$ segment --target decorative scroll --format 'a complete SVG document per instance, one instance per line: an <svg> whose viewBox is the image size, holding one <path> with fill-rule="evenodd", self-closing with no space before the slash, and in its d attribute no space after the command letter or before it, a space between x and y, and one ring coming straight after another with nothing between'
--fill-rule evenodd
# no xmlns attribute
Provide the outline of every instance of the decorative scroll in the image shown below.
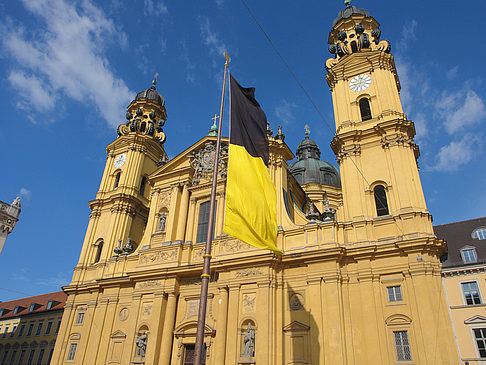
<svg viewBox="0 0 486 365"><path fill-rule="evenodd" d="M247 277L261 275L265 274L263 272L263 271L257 268L247 268L249 269L245 269L237 271L236 270L235 277L241 278L242 277Z"/></svg>

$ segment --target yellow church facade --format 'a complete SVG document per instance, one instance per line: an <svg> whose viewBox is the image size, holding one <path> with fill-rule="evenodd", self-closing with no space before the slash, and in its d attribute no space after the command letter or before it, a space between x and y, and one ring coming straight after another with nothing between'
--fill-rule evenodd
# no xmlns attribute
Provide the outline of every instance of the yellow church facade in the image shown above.
<svg viewBox="0 0 486 365"><path fill-rule="evenodd" d="M228 141L224 139L217 191L217 204L205 334L205 364L218 364L455 364L459 361L441 280L441 257L446 245L434 235L417 168L418 148L413 142L414 126L403 112L399 97L400 85L389 43L380 39L379 24L364 10L349 5L336 19L329 36L330 51L336 56L326 61L326 79L332 93L337 132L331 144L339 164L339 173L332 165L319 160L320 150L307 134L297 150L297 163L288 164L294 157L280 130L275 135L269 130L269 171L277 192L278 247L283 255L255 248L222 233L223 224ZM96 199L90 202L91 214L81 253L71 284L63 288L68 296L52 362L54 364L193 364L194 349L205 237L208 229L209 201L216 138L209 134L169 161L164 150L166 109L163 98L154 87L140 92L128 107L126 123L118 127L118 138L107 147L107 162Z"/></svg>

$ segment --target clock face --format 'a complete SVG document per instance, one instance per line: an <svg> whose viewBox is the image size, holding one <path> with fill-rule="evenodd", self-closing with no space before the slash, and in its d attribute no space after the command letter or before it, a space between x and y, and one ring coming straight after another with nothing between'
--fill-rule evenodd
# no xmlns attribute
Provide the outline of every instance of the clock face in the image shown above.
<svg viewBox="0 0 486 365"><path fill-rule="evenodd" d="M359 92L363 91L369 87L371 83L371 78L370 76L366 74L362 74L354 77L351 80L349 86L352 91Z"/></svg>
<svg viewBox="0 0 486 365"><path fill-rule="evenodd" d="M120 168L125 162L127 158L126 153L125 155L124 153L118 156L117 156L114 162L114 167L116 168Z"/></svg>

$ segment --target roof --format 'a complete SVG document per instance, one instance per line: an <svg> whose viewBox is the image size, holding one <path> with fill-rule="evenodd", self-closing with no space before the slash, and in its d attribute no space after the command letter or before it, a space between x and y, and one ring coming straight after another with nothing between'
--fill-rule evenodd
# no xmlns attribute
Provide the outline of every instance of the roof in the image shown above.
<svg viewBox="0 0 486 365"><path fill-rule="evenodd" d="M349 6L342 10L338 13L338 14L337 18L333 21L332 27L334 28L334 27L337 23L343 19L346 19L350 17L355 14L357 14L362 15L366 17L370 17L370 16L367 10L363 9L359 9L354 6Z"/></svg>
<svg viewBox="0 0 486 365"><path fill-rule="evenodd" d="M51 293L34 296L29 297L5 302L0 302L0 310L5 309L4 314L0 318L1 319L11 318L29 314L36 313L59 310L64 308L67 296L64 292L60 291ZM36 305L33 311L29 312L30 305L35 303ZM47 307L49 301L53 301L52 307L48 310ZM18 313L14 314L14 308L19 307Z"/></svg>
<svg viewBox="0 0 486 365"><path fill-rule="evenodd" d="M486 240L480 240L471 236L474 230L481 227L486 227L486 217L451 223L434 226L434 231L438 238L443 239L447 241L447 255L441 260L444 268L448 267L472 265L476 265L479 263L486 263ZM464 264L460 252L461 248L466 246L471 246L476 248L477 260L476 262Z"/></svg>

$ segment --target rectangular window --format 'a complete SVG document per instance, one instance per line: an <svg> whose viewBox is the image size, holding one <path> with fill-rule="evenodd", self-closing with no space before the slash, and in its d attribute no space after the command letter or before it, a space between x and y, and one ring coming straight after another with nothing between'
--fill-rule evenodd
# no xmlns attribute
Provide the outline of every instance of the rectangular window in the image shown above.
<svg viewBox="0 0 486 365"><path fill-rule="evenodd" d="M5 338L9 329L9 326L6 326L2 337Z"/></svg>
<svg viewBox="0 0 486 365"><path fill-rule="evenodd" d="M71 344L67 360L74 360L77 344Z"/></svg>
<svg viewBox="0 0 486 365"><path fill-rule="evenodd" d="M18 360L17 365L21 365L23 363L23 359L25 355L26 350L21 350L21 352Z"/></svg>
<svg viewBox="0 0 486 365"><path fill-rule="evenodd" d="M39 354L38 356L36 365L42 365L42 361L45 351L45 349L40 349Z"/></svg>
<svg viewBox="0 0 486 365"><path fill-rule="evenodd" d="M481 304L481 300L477 283L476 281L472 282L461 283L465 299L467 305Z"/></svg>
<svg viewBox="0 0 486 365"><path fill-rule="evenodd" d="M25 323L21 324L19 331L18 337L21 337L23 334L25 328L25 324L23 324Z"/></svg>
<svg viewBox="0 0 486 365"><path fill-rule="evenodd" d="M30 323L28 328L26 336L30 336L32 333L34 327L34 323Z"/></svg>
<svg viewBox="0 0 486 365"><path fill-rule="evenodd" d="M38 323L38 327L37 327L35 335L38 336L40 335L43 324L43 321L41 321Z"/></svg>
<svg viewBox="0 0 486 365"><path fill-rule="evenodd" d="M465 249L462 249L461 252L462 258L464 263L472 263L477 261L476 252L477 251L473 248L469 248Z"/></svg>
<svg viewBox="0 0 486 365"><path fill-rule="evenodd" d="M396 353L397 361L411 361L411 354L408 336L408 332L406 331L394 331L393 334L394 334L394 338Z"/></svg>
<svg viewBox="0 0 486 365"><path fill-rule="evenodd" d="M12 328L12 330L10 334L10 337L14 337L15 332L17 328L17 325L14 325Z"/></svg>
<svg viewBox="0 0 486 365"><path fill-rule="evenodd" d="M401 290L401 286L390 286L392 287L387 287L388 298L389 302L396 302L401 301L403 300Z"/></svg>
<svg viewBox="0 0 486 365"><path fill-rule="evenodd" d="M61 319L59 319L57 323L55 333L57 334L59 331L61 323Z"/></svg>
<svg viewBox="0 0 486 365"><path fill-rule="evenodd" d="M473 330L475 337L480 357L482 358L486 358L486 328L482 328L478 329Z"/></svg>
<svg viewBox="0 0 486 365"><path fill-rule="evenodd" d="M9 365L14 365L14 361L16 356L17 350L13 350L12 355L10 360Z"/></svg>
<svg viewBox="0 0 486 365"><path fill-rule="evenodd" d="M201 204L200 205L198 225L196 244L197 243L205 242L207 237L208 231L209 218L210 202L208 201ZM213 237L214 235L215 218L213 221ZM215 210L214 215L216 216L216 201L215 204Z"/></svg>
<svg viewBox="0 0 486 365"><path fill-rule="evenodd" d="M54 348L50 348L47 361L47 364L50 364L51 362L51 361L53 354Z"/></svg>
<svg viewBox="0 0 486 365"><path fill-rule="evenodd" d="M78 313L78 318L77 316L76 324L82 324L83 322L84 317L84 313Z"/></svg>
<svg viewBox="0 0 486 365"><path fill-rule="evenodd" d="M32 349L30 352L27 362L27 365L32 365L32 362L34 357L35 349Z"/></svg>
<svg viewBox="0 0 486 365"><path fill-rule="evenodd" d="M5 365L6 364L6 360L9 352L9 350L5 350L4 354L2 358L1 365Z"/></svg>
<svg viewBox="0 0 486 365"><path fill-rule="evenodd" d="M48 310L52 309L53 305L53 301L51 300L49 300L47 304L47 305L46 309Z"/></svg>
<svg viewBox="0 0 486 365"><path fill-rule="evenodd" d="M45 333L47 336L50 332L52 327L53 321L51 320L47 322L46 331L45 329Z"/></svg>

